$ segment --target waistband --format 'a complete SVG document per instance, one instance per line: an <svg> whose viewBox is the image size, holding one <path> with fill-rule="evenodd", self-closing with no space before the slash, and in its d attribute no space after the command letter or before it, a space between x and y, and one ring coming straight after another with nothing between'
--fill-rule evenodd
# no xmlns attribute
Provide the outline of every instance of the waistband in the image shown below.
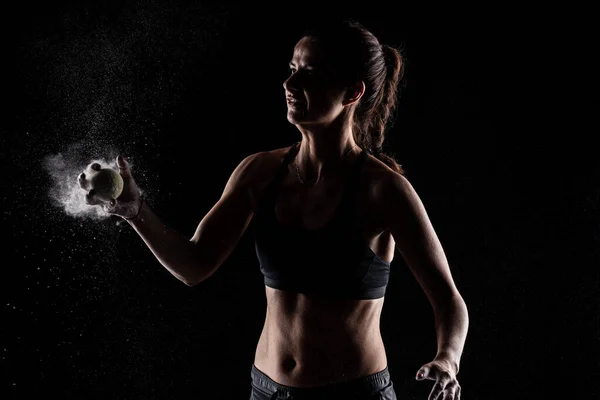
<svg viewBox="0 0 600 400"><path fill-rule="evenodd" d="M310 396L339 395L346 393L354 395L358 393L371 393L376 391L389 385L391 381L390 374L387 366L382 371L366 376L349 380L316 387L293 387L280 384L274 381L262 372L252 364L251 379L255 386L262 387L267 389L273 392L286 393L296 396L310 398Z"/></svg>

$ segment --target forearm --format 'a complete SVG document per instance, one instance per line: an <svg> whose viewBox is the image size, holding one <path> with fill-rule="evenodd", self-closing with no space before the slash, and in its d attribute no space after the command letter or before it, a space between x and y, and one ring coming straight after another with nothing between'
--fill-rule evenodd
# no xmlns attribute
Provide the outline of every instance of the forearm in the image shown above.
<svg viewBox="0 0 600 400"><path fill-rule="evenodd" d="M136 231L161 264L173 275L178 279L187 285L191 286L202 280L202 272L205 268L202 265L200 254L194 244L188 239L178 232L165 225L154 213L144 200L138 215L133 219L127 221Z"/></svg>
<svg viewBox="0 0 600 400"><path fill-rule="evenodd" d="M461 296L457 294L447 301L443 302L443 305L434 310L435 316L435 324L437 339L437 352L436 359L443 359L453 364L457 374L458 372L461 358L467 334L469 322L467 307Z"/></svg>

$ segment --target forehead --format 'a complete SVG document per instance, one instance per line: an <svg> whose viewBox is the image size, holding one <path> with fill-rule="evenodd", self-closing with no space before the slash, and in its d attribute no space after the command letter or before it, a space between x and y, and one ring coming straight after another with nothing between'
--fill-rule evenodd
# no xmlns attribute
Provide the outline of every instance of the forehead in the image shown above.
<svg viewBox="0 0 600 400"><path fill-rule="evenodd" d="M297 65L303 64L318 65L322 65L327 62L326 55L323 46L317 41L309 37L305 37L300 39L294 48L294 50L291 62Z"/></svg>

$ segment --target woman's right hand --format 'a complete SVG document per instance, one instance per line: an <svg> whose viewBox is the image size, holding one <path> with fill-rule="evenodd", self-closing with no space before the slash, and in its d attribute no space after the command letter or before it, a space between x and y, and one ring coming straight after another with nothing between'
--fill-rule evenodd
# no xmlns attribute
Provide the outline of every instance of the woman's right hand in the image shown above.
<svg viewBox="0 0 600 400"><path fill-rule="evenodd" d="M80 174L78 178L78 182L81 188L88 191L85 196L86 203L90 205L100 205L105 212L127 219L133 218L139 214L140 207L142 206L142 200L140 191L131 173L129 165L123 156L119 155L116 160L119 172L123 180L123 189L119 197L107 203L100 200L93 194L93 189L89 190L88 183L86 179L85 173Z"/></svg>

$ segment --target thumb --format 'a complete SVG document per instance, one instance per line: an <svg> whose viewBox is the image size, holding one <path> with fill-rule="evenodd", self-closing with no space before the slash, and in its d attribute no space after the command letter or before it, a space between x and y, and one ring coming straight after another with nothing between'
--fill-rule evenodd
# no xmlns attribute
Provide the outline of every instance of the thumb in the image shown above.
<svg viewBox="0 0 600 400"><path fill-rule="evenodd" d="M420 368L416 375L416 380L421 381L426 379L435 380L437 379L433 376L433 374L431 368L426 364Z"/></svg>
<svg viewBox="0 0 600 400"><path fill-rule="evenodd" d="M119 169L119 171L124 178L129 178L131 177L131 173L128 162L126 160L122 155L118 155L116 159L117 165Z"/></svg>

